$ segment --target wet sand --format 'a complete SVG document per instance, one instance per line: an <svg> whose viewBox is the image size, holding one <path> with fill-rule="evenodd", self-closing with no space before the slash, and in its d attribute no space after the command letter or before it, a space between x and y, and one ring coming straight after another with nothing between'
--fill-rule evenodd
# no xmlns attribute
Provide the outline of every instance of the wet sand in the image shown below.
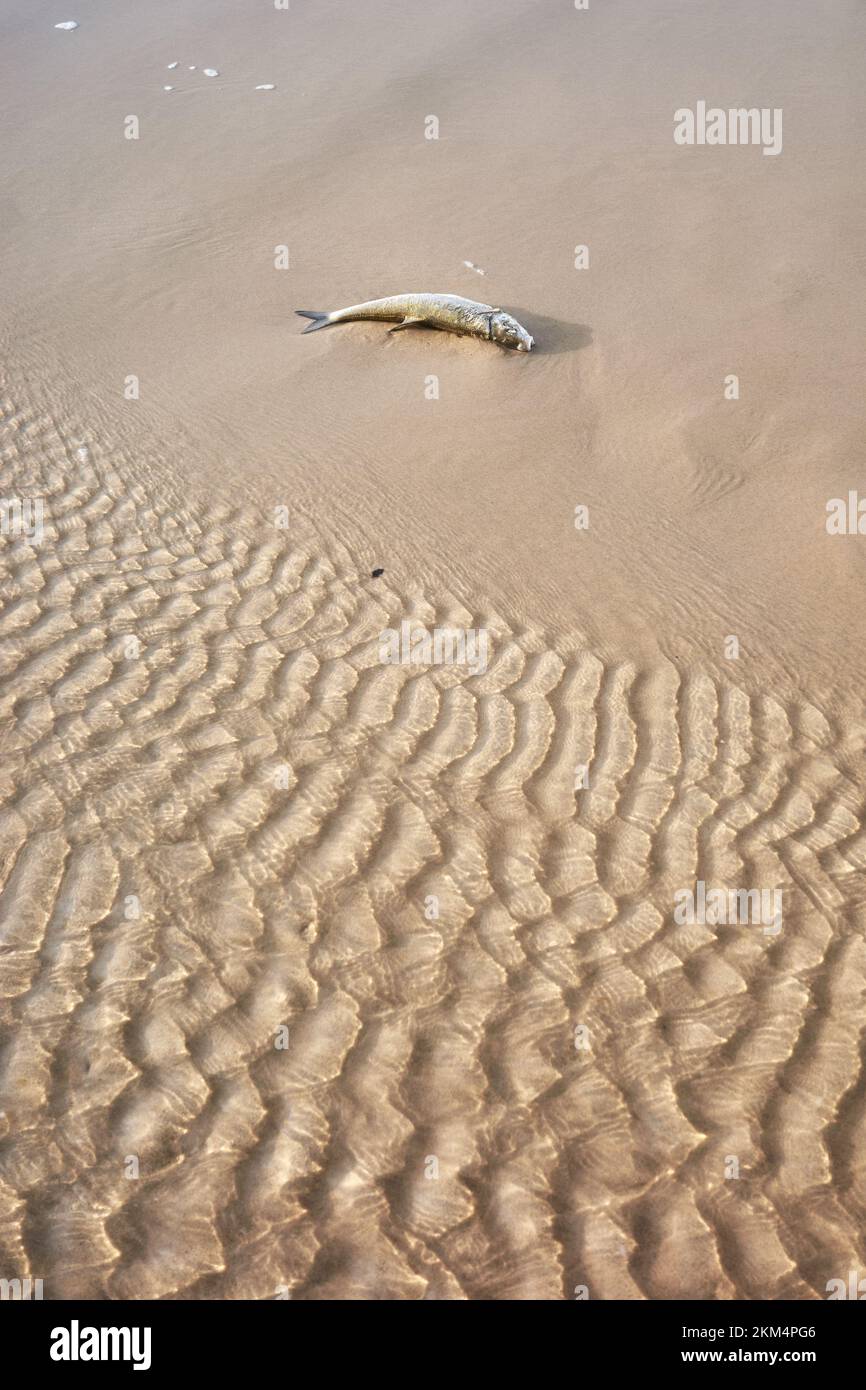
<svg viewBox="0 0 866 1390"><path fill-rule="evenodd" d="M289 13L222 0L119 11L105 0L82 0L77 10L9 3L3 63L2 497L42 500L43 535L0 537L3 794L0 815L0 1277L42 1277L49 1298L573 1298L816 1298L863 1261L864 1131L864 553L863 537L828 535L825 504L863 483L862 61L866 15L851 6L626 0L580 11L536 4L294 3ZM400 290L447 290L508 308L537 338L530 357L447 335L359 324L303 337L294 307L325 310ZM700 101L784 109L784 149L677 147L672 113ZM488 633L487 669L382 662L380 634L406 623ZM698 884L781 892L782 926L677 922L675 895Z"/></svg>

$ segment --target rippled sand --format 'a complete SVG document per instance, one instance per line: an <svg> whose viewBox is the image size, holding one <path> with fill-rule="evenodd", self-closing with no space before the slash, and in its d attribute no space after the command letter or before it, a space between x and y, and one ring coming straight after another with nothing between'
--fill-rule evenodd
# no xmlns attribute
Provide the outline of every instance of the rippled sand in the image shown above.
<svg viewBox="0 0 866 1390"><path fill-rule="evenodd" d="M479 619L445 598L429 606L358 574L340 548L298 548L241 506L175 514L156 485L130 484L129 459L92 444L86 465L56 422L4 403L4 463L44 494L52 521L42 547L6 547L2 641L7 798L2 843L4 1261L44 1279L53 1296L268 1296L285 1283L296 1297L559 1297L586 1281L596 1297L806 1296L836 1269L856 1263L864 1117L860 1040L864 969L862 787L852 778L863 736L804 702L782 703L668 664L641 669L558 647L544 630L494 619L495 657L485 675L380 665L377 633L408 611L424 622ZM786 926L777 940L752 927L677 927L671 917L674 890L693 879L735 884L745 879L783 888ZM590 790L574 794L574 766L588 765ZM744 1165L739 1183L723 1180L730 1154ZM590 1051L574 1049L576 1023L589 1028ZM140 1179L126 1178L126 1155L140 1156ZM424 1177L427 1156L438 1156L439 1180ZM429 894L439 898L438 920L424 917Z"/></svg>
<svg viewBox="0 0 866 1390"><path fill-rule="evenodd" d="M574 1298L814 1298L861 1263L866 1191L864 711L860 538L827 538L823 503L863 477L853 444L864 410L848 372L860 352L845 315L863 285L840 277L853 243L811 275L801 240L817 199L847 198L844 169L832 167L768 269L759 256L697 302L670 289L702 276L703 220L737 187L746 225L785 215L809 186L792 99L785 193L768 194L759 151L726 151L721 195L703 164L675 165L670 113L710 85L692 46L693 82L663 82L658 207L693 178L693 218L651 287L620 223L648 189L604 170L575 204L562 124L525 105L533 73L570 77L563 19L515 2L464 24L457 6L370 4L371 18L326 4L283 37L231 1L123 15L93 0L70 33L13 5L20 66L11 88L31 126L4 153L13 204L0 428L3 497L43 499L44 536L0 540L0 768L0 1277L42 1278L47 1298ZM449 288L520 307L538 293L538 358L506 358L483 345L362 325L299 342L289 308L381 293L388 258L396 279L453 266ZM671 28L697 42L691 7L672 2L592 9L582 59L613 80L622 56L682 55ZM404 621L489 631L488 669L382 665L379 633ZM675 894L697 884L781 890L783 927L677 925ZM789 1L757 19L740 6L707 4L699 32L707 43L737 19L754 40L742 60L759 71L785 13L803 44L780 71L793 99L819 16ZM553 221L490 218L512 165L533 180L544 138ZM476 94L470 60L492 51L521 83L523 148L498 133L495 86ZM435 151L439 230L426 223L430 180L399 132L438 109L464 139ZM581 215L605 229L585 233L618 270L590 284L537 264L571 254ZM764 366L737 416L721 400L721 378L751 352ZM408 196L390 212L368 179L390 141ZM863 17L849 14L819 61L844 72ZM139 104L159 139L125 150L120 123ZM288 283L267 261L283 238L293 243ZM427 23L432 56L409 46L410 27ZM212 63L219 75L194 90L188 66ZM590 504L591 531L574 535L574 504ZM141 399L123 401L127 373L141 374ZM743 635L741 659L723 657L728 634ZM439 402L422 395L430 372L442 379ZM226 180L200 205L220 159ZM302 170L321 196L303 206Z"/></svg>

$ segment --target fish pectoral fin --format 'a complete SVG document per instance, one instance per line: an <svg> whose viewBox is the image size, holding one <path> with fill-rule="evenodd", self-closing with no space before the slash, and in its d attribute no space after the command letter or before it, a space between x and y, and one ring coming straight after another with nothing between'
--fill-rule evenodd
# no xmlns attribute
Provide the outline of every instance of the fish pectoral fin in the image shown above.
<svg viewBox="0 0 866 1390"><path fill-rule="evenodd" d="M406 317L388 331L392 333L414 326L427 324L429 322L426 318L419 316L413 317Z"/></svg>

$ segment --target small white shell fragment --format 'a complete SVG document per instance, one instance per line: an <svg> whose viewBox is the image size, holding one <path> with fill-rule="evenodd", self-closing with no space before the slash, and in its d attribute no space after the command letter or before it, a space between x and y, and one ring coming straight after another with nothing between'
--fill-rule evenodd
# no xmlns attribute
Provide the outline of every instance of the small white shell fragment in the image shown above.
<svg viewBox="0 0 866 1390"><path fill-rule="evenodd" d="M78 25L77 21L69 20L54 24L54 28L61 30L68 30L66 31L77 29Z"/></svg>
<svg viewBox="0 0 866 1390"><path fill-rule="evenodd" d="M474 270L478 274L483 276L486 272L482 268L475 265L470 260L464 260L463 265L467 268Z"/></svg>
<svg viewBox="0 0 866 1390"><path fill-rule="evenodd" d="M268 91L275 90L275 84L258 84L254 90L259 90Z"/></svg>
<svg viewBox="0 0 866 1390"><path fill-rule="evenodd" d="M178 60L168 64L167 67L168 70L175 70L178 66Z"/></svg>
<svg viewBox="0 0 866 1390"><path fill-rule="evenodd" d="M206 68L202 70L204 75L210 77L216 77L220 75L218 70L210 68Z"/></svg>
<svg viewBox="0 0 866 1390"><path fill-rule="evenodd" d="M196 65L189 65L188 70L191 71L195 71L196 69Z"/></svg>
<svg viewBox="0 0 866 1390"><path fill-rule="evenodd" d="M174 87L171 85L164 85L162 89L166 92L170 92L174 90Z"/></svg>

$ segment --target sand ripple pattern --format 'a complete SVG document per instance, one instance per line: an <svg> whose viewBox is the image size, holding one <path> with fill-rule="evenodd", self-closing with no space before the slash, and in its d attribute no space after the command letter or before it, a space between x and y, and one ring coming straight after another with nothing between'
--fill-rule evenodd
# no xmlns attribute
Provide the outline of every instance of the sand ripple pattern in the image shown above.
<svg viewBox="0 0 866 1390"><path fill-rule="evenodd" d="M47 1298L570 1298L584 1284L593 1298L820 1298L827 1280L863 1265L866 1147L863 726L665 664L646 671L560 648L548 634L443 596L433 603L370 580L335 545L306 546L250 510L181 502L123 453L3 400L3 494L45 497L45 539L0 541L3 788L0 848L0 1275L43 1278ZM491 629L494 657L485 674L380 665L377 633L403 619ZM672 895L697 881L782 888L785 926L777 938L753 926L676 926ZM589 789L574 791L577 764L588 766ZM589 1050L575 1049L575 1026L588 1029Z"/></svg>

